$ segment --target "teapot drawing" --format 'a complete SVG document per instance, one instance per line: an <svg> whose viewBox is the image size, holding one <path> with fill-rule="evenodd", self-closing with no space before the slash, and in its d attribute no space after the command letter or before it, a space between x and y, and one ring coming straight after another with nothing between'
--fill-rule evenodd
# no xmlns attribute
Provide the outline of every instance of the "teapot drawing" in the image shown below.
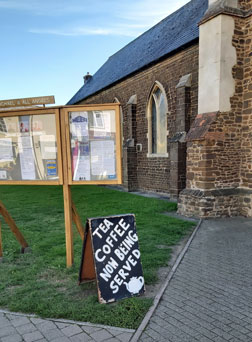
<svg viewBox="0 0 252 342"><path fill-rule="evenodd" d="M132 294L136 294L140 291L144 284L144 279L141 275L139 278L135 277L132 277L128 283L124 282L124 284L129 292Z"/></svg>

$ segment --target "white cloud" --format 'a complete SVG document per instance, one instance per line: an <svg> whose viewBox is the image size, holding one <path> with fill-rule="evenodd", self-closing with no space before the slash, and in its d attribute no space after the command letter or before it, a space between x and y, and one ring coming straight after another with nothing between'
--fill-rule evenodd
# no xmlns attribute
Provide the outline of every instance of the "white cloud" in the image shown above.
<svg viewBox="0 0 252 342"><path fill-rule="evenodd" d="M131 21L146 21L150 20L153 21L160 20L188 2L190 0L161 0L156 4L151 0L129 0L120 2L116 0L36 0L0 0L0 8L19 11L25 11L37 15L57 16L71 14L90 13L94 14L99 13L108 13L111 15L115 14L119 18Z"/></svg>
<svg viewBox="0 0 252 342"><path fill-rule="evenodd" d="M82 27L84 28L65 30L67 29L30 29L29 31L30 33L41 34L57 35L64 36L75 36L94 35L108 35L109 33L110 32L106 29L98 28L91 29L93 28L86 28Z"/></svg>
<svg viewBox="0 0 252 342"><path fill-rule="evenodd" d="M109 27L89 27L83 26L75 27L67 29L63 28L51 29L30 29L29 32L37 34L47 34L51 35L70 36L83 36L92 35L109 36L107 35L116 36L122 36L135 37L142 33L146 28L146 26L141 24L120 24Z"/></svg>
<svg viewBox="0 0 252 342"><path fill-rule="evenodd" d="M64 0L19 0L0 0L0 9L12 10L19 11L23 11L34 15L55 16L69 15L73 14L106 12L108 6L104 6L104 1L100 0L93 0L95 1L87 0L74 0L70 1ZM115 0L107 0L107 5L111 2Z"/></svg>
<svg viewBox="0 0 252 342"><path fill-rule="evenodd" d="M190 1L188 0L177 0L161 1L156 4L151 0L141 0L137 1L130 7L126 6L126 3L123 3L123 8L120 9L120 11L117 11L117 16L122 19L135 22L139 22L149 27L153 25L166 17Z"/></svg>
<svg viewBox="0 0 252 342"><path fill-rule="evenodd" d="M76 36L103 35L136 37L185 4L189 0L161 0L156 4L151 0L129 0L125 1L111 0L40 0L0 0L0 8L19 11L24 11L33 15L54 16L65 16L68 18L63 27L59 23L59 21L55 21L53 26L44 28L38 27L29 29L29 32L36 34L42 34L68 36ZM100 20L98 25L97 23L99 18ZM86 24L82 25L83 21Z"/></svg>

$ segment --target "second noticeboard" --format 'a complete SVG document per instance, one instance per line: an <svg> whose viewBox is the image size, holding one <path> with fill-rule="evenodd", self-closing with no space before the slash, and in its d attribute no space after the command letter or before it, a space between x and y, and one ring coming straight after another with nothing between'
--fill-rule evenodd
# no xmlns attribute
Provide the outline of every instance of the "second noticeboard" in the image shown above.
<svg viewBox="0 0 252 342"><path fill-rule="evenodd" d="M69 172L69 184L81 183L100 184L121 184L121 147L119 105L111 105L108 107L87 107L86 109L74 108L65 110L67 129L70 133L67 137L68 152L68 164L71 165L71 172Z"/></svg>

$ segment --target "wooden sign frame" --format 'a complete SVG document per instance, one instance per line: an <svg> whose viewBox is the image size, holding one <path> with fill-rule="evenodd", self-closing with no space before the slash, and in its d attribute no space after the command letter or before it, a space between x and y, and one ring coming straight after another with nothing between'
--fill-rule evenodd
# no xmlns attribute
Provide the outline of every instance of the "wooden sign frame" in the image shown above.
<svg viewBox="0 0 252 342"><path fill-rule="evenodd" d="M9 108L18 107L23 107L28 106L30 107L36 105L55 104L55 100L54 96L39 96L41 97L22 98L16 99L0 100L0 110L4 110Z"/></svg>
<svg viewBox="0 0 252 342"><path fill-rule="evenodd" d="M122 184L122 159L121 136L120 113L120 103L111 103L113 104L89 105L65 106L51 107L47 109L42 108L16 109L6 109L0 112L0 117L6 117L51 114L54 114L56 121L57 163L58 167L58 175L59 179L57 181L43 180L1 180L0 185L63 185L64 206L65 226L66 248L66 263L67 267L71 267L74 261L73 241L72 220L74 222L82 240L84 240L84 229L80 217L72 200L71 193L71 185L82 185L93 184L95 185ZM115 110L116 156L116 179L110 180L84 181L73 181L72 177L70 131L69 118L69 112L90 111L95 110ZM0 212L3 216L21 245L23 251L28 245L7 210L5 208L4 215L0 209Z"/></svg>

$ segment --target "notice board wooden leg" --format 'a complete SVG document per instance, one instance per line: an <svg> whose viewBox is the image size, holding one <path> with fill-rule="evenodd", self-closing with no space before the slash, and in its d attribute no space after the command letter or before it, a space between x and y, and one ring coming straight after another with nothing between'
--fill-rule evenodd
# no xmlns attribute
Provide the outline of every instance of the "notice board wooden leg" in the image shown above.
<svg viewBox="0 0 252 342"><path fill-rule="evenodd" d="M0 261L3 255L2 246L2 242L1 227L1 220L0 223Z"/></svg>
<svg viewBox="0 0 252 342"><path fill-rule="evenodd" d="M7 210L1 201L0 202L0 213L3 217L5 221L9 226L12 232L15 236L17 240L20 244L22 247L22 253L28 246L28 244L19 230L15 223L15 222L8 212Z"/></svg>
<svg viewBox="0 0 252 342"><path fill-rule="evenodd" d="M73 264L74 260L73 241L72 220L72 208L71 193L71 189L69 185L65 184L63 186L64 206L65 224L65 228L66 248L66 263L67 267L71 267Z"/></svg>
<svg viewBox="0 0 252 342"><path fill-rule="evenodd" d="M84 238L84 228L82 224L81 220L74 203L72 201L72 214L73 220L76 226L82 240L83 242Z"/></svg>

